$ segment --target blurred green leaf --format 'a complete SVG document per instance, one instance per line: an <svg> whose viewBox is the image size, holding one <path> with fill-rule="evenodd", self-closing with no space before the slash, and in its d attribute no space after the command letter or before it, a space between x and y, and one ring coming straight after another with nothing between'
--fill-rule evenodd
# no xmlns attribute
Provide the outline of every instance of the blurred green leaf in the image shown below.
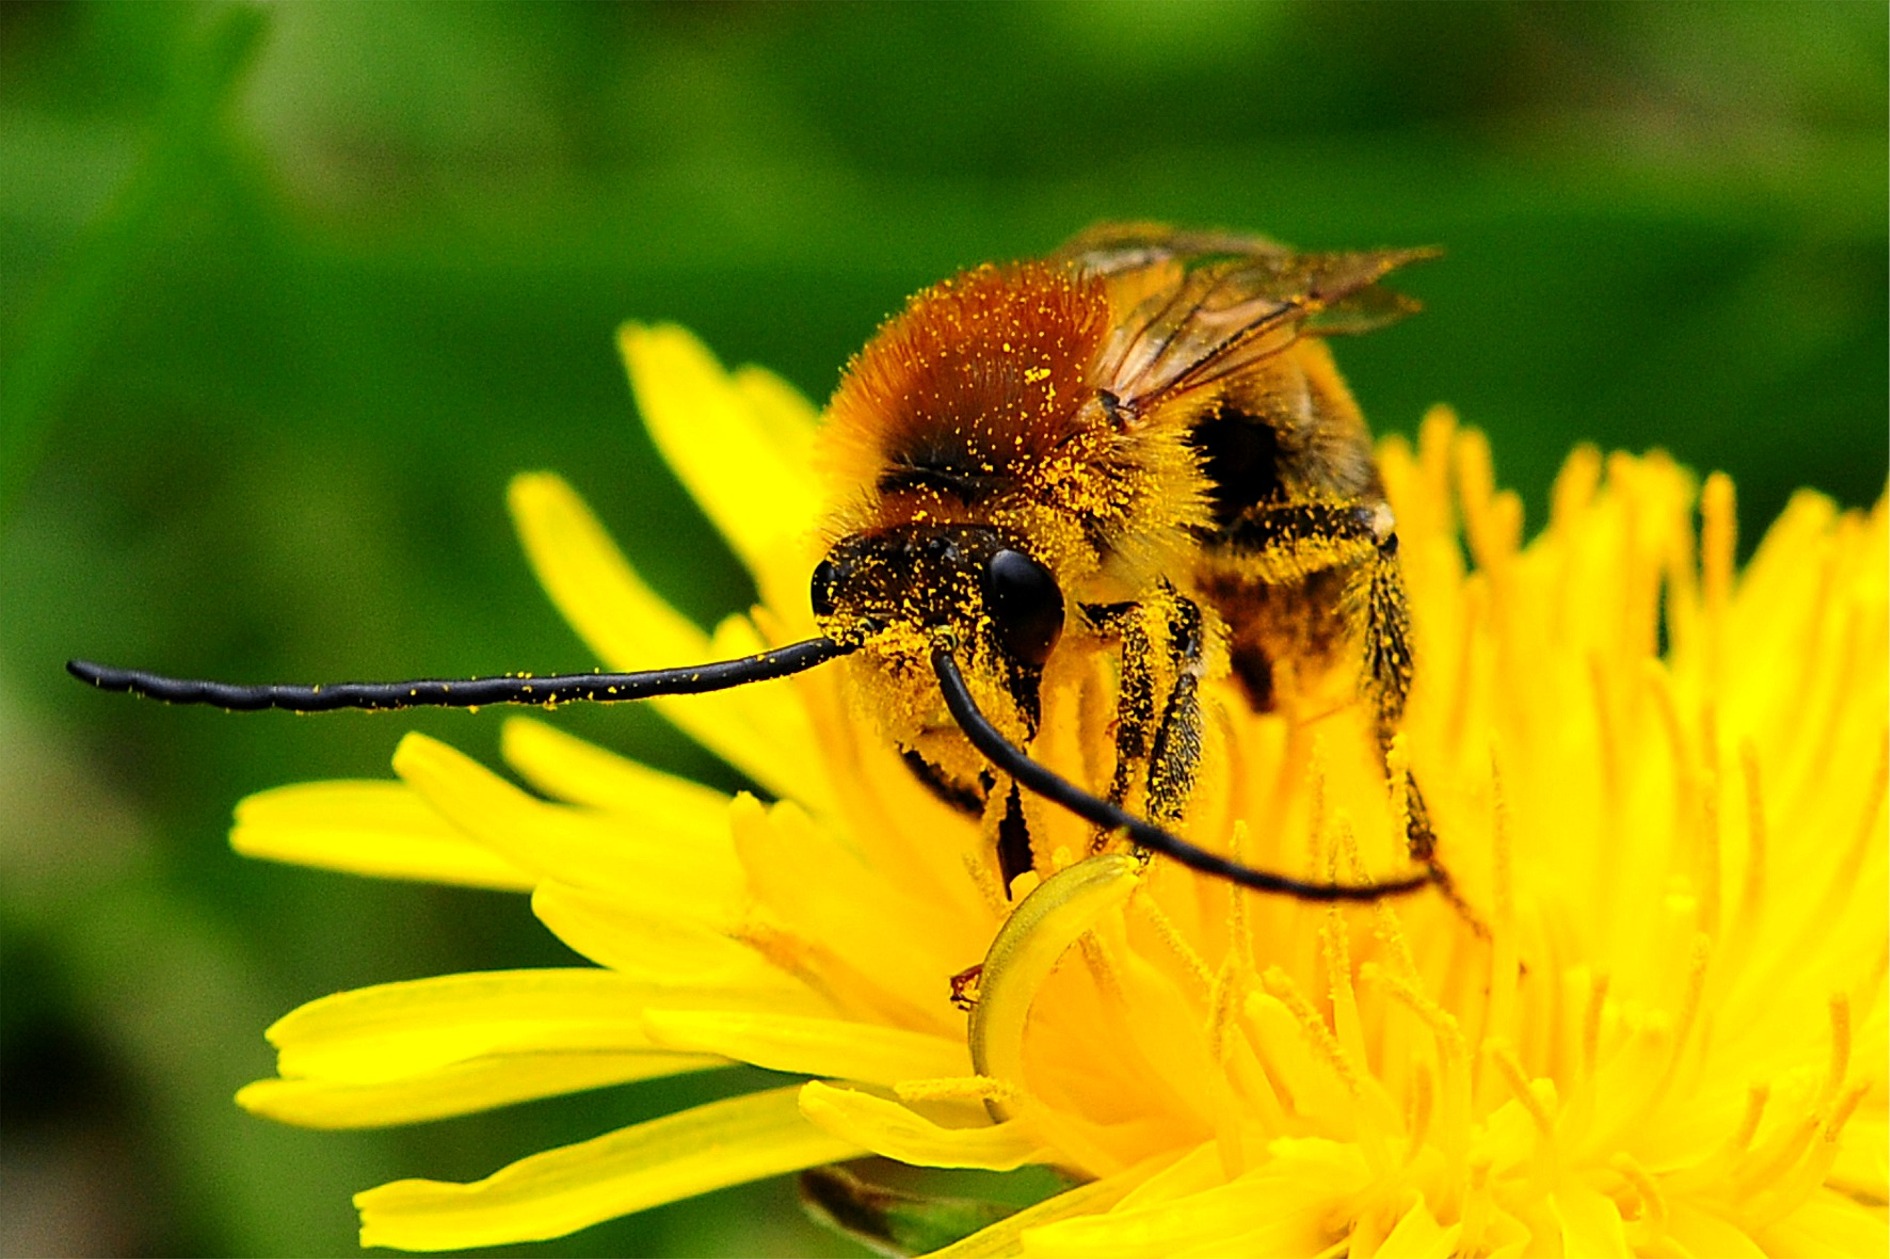
<svg viewBox="0 0 1890 1259"><path fill-rule="evenodd" d="M214 160L218 117L265 27L261 9L232 7L214 11L181 40L152 128L148 150L111 206L87 230L46 292L8 325L6 336L12 348L0 363L0 522L5 522L41 451L48 426L96 350L138 268L166 238L171 218L187 205Z"/></svg>

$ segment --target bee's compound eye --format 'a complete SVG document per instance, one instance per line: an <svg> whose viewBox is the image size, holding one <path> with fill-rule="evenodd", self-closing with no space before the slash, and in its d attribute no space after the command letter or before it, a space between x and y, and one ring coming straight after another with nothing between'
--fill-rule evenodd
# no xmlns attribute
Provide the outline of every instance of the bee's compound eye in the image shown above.
<svg viewBox="0 0 1890 1259"><path fill-rule="evenodd" d="M1043 566L1020 550L1004 549L994 554L984 570L986 606L1005 650L1020 663L1040 667L1045 663L1060 634L1064 618L1063 598L1053 575Z"/></svg>
<svg viewBox="0 0 1890 1259"><path fill-rule="evenodd" d="M810 599L812 611L817 618L825 618L833 615L836 609L835 588L839 579L839 569L830 559L823 559L816 567L812 575L810 586Z"/></svg>

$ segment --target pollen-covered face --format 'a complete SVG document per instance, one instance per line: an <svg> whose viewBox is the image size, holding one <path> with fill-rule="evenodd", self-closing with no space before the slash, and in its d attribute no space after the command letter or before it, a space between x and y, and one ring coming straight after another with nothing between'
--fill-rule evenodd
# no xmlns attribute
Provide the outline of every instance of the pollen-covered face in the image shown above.
<svg viewBox="0 0 1890 1259"><path fill-rule="evenodd" d="M810 597L823 632L836 641L860 646L861 672L871 679L882 703L908 733L946 724L927 656L939 637L946 635L997 713L1010 714L1025 735L1035 730L1040 674L1062 632L1065 600L1052 572L1031 555L1025 538L992 528L972 525L904 525L849 536L834 546L813 574Z"/></svg>

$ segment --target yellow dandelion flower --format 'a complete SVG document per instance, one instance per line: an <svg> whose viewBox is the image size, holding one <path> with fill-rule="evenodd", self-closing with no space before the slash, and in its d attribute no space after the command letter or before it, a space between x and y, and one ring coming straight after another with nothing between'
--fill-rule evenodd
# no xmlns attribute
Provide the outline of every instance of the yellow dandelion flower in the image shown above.
<svg viewBox="0 0 1890 1259"><path fill-rule="evenodd" d="M835 670L656 704L677 725L777 798L772 805L677 780L522 717L504 726L504 758L534 795L433 739L410 734L393 760L398 782L290 786L243 802L232 841L247 854L371 874L529 891L540 920L596 967L456 975L344 993L307 1004L270 1029L281 1073L239 1094L252 1111L317 1128L404 1123L741 1061L804 1078L530 1156L471 1185L405 1180L359 1194L363 1243L427 1251L540 1239L719 1186L874 1154L925 1168L1059 1168L1068 1189L944 1247L947 1255L1881 1255L1886 1250L1886 660L1886 512L1842 513L1813 493L1795 498L1738 574L1730 483L1696 484L1668 458L1575 452L1556 485L1548 528L1524 546L1519 500L1494 488L1486 443L1437 412L1416 443L1381 446L1424 661L1395 755L1414 766L1462 893L1488 917L1481 935L1436 895L1342 908L1255 895L1170 864L1087 852L1085 824L1045 813L1048 878L1024 874L1013 905L997 889L979 828L938 803L850 714ZM767 372L723 369L682 330L631 328L622 347L657 446L756 576L763 604L705 635L646 588L569 487L549 474L520 477L510 503L544 587L600 658L621 669L727 658L812 633L805 593L821 493L810 467L813 408ZM1400 869L1406 828L1357 707L1289 703L1272 716L1218 704L1189 830L1255 864L1348 879ZM1099 721L1076 682L1046 691L1040 755L1094 782ZM952 978L982 962L970 1015L953 1004Z"/></svg>

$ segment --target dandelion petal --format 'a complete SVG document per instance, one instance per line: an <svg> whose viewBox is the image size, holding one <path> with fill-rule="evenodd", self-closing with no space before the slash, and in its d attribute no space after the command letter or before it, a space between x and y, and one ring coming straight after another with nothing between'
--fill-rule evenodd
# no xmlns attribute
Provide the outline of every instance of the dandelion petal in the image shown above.
<svg viewBox="0 0 1890 1259"><path fill-rule="evenodd" d="M706 907L726 905L734 898L738 873L729 847L708 844L694 850L654 823L631 824L605 815L561 808L534 798L450 746L418 733L409 733L397 748L393 764L398 775L462 829L522 866L585 887L628 891L660 885L675 903Z"/></svg>
<svg viewBox="0 0 1890 1259"><path fill-rule="evenodd" d="M429 1251L478 1247L554 1238L601 1221L734 1184L861 1155L860 1147L811 1125L799 1112L796 1088L791 1087L719 1101L520 1160L477 1182L466 1184L421 1180L397 1181L356 1195L362 1245Z"/></svg>
<svg viewBox="0 0 1890 1259"><path fill-rule="evenodd" d="M1886 1247L1886 1228L1880 1211L1875 1211L1826 1188L1819 1191L1804 1205L1781 1221L1763 1230L1765 1249L1773 1255L1844 1256L1882 1254Z"/></svg>
<svg viewBox="0 0 1890 1259"><path fill-rule="evenodd" d="M1146 1181L1159 1165L1173 1160L1172 1156L1164 1155L1121 1172L1079 1185L1021 1210L953 1244L931 1253L926 1259L997 1259L1022 1253L1021 1235L1027 1230L1079 1215L1104 1214Z"/></svg>
<svg viewBox="0 0 1890 1259"><path fill-rule="evenodd" d="M1564 1254L1593 1256L1597 1259L1612 1259L1631 1255L1618 1207L1610 1198L1576 1181L1551 1196L1551 1208L1561 1225Z"/></svg>
<svg viewBox="0 0 1890 1259"><path fill-rule="evenodd" d="M1389 1232L1379 1246L1377 1253L1386 1256L1407 1256L1413 1259L1449 1259L1458 1252L1457 1241L1461 1234L1460 1226L1446 1227L1439 1224L1421 1197Z"/></svg>
<svg viewBox="0 0 1890 1259"><path fill-rule="evenodd" d="M369 876L518 891L529 890L535 881L531 873L504 858L457 829L405 784L373 781L338 781L291 785L257 793L238 803L230 841L235 851L247 856Z"/></svg>
<svg viewBox="0 0 1890 1259"><path fill-rule="evenodd" d="M268 1032L284 1076L321 1078L339 1082L369 1083L401 1079L471 1058L542 1051L616 1051L656 1049L644 1030L639 1008L652 997L652 989L605 969L547 968L457 974L388 984L328 996L306 1004L278 1021ZM688 993L669 994L680 1005Z"/></svg>
<svg viewBox="0 0 1890 1259"><path fill-rule="evenodd" d="M320 1079L268 1079L255 1082L238 1091L236 1102L250 1112L303 1127L326 1129L380 1128L428 1121L496 1108L525 1101L723 1066L724 1060L708 1056L651 1052L525 1052L466 1060L396 1080L372 1083L351 1083Z"/></svg>
<svg viewBox="0 0 1890 1259"><path fill-rule="evenodd" d="M542 584L562 613L589 645L614 667L629 669L685 665L705 659L708 635L663 600L644 583L576 492L556 474L522 474L511 482L509 503L523 544Z"/></svg>
<svg viewBox="0 0 1890 1259"><path fill-rule="evenodd" d="M727 795L706 786L642 765L532 718L518 717L507 720L502 730L502 755L535 788L568 802L651 820L690 837L692 842L727 844Z"/></svg>
<svg viewBox="0 0 1890 1259"><path fill-rule="evenodd" d="M646 1010L644 1021L656 1043L668 1049L720 1055L774 1070L890 1085L904 1078L962 1076L970 1070L964 1043L895 1027L781 1014L702 1010Z"/></svg>
<svg viewBox="0 0 1890 1259"><path fill-rule="evenodd" d="M675 325L648 327L631 324L620 329L619 344L646 428L665 460L749 569L760 578L778 558L783 547L801 543L814 530L823 497L805 451L790 452L792 422L778 392L749 383L745 389L733 382L706 347L691 334ZM765 412L749 400L757 395L765 400Z"/></svg>
<svg viewBox="0 0 1890 1259"><path fill-rule="evenodd" d="M1045 1159L1046 1150L1018 1121L953 1129L931 1122L904 1106L866 1093L843 1089L812 1081L802 1088L799 1099L802 1112L810 1121L875 1153L914 1166L969 1168L1006 1171Z"/></svg>
<svg viewBox="0 0 1890 1259"><path fill-rule="evenodd" d="M1702 1256L1723 1256L1727 1259L1765 1259L1766 1254L1745 1231L1716 1213L1697 1207L1686 1201L1675 1201L1669 1206L1668 1235L1690 1254Z"/></svg>
<svg viewBox="0 0 1890 1259"><path fill-rule="evenodd" d="M793 467L796 475L806 475L804 470L812 466L819 413L815 406L791 384L770 369L748 363L731 372L731 381L751 411L755 422L784 460Z"/></svg>
<svg viewBox="0 0 1890 1259"><path fill-rule="evenodd" d="M715 648L711 637L671 607L643 582L577 494L560 478L548 473L520 475L512 482L509 501L520 538L541 584L563 615L601 660L614 669L631 670L683 666L713 659ZM726 692L654 699L648 702L691 738L777 794L798 798L805 790L804 760L791 754L808 742L784 746L765 729L755 729L749 715L759 702L766 709L770 682Z"/></svg>
<svg viewBox="0 0 1890 1259"><path fill-rule="evenodd" d="M726 994L733 1008L747 1008L746 999L773 1001L767 1008L805 1012L825 1008L821 1001L746 945L701 919L661 912L639 900L626 905L619 897L591 892L553 881L541 884L533 894L533 910L540 920L573 950L624 975L648 983L715 990Z"/></svg>

